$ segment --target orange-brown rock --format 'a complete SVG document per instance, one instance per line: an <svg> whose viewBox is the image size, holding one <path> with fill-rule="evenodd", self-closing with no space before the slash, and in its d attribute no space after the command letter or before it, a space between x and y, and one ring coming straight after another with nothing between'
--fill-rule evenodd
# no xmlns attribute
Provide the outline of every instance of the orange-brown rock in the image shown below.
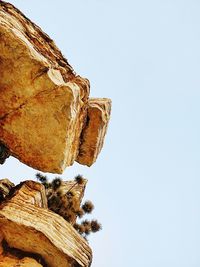
<svg viewBox="0 0 200 267"><path fill-rule="evenodd" d="M19 185L14 193L4 202L0 205L0 230L1 240L5 241L9 248L13 248L23 252L32 253L35 255L39 255L44 262L50 267L70 267L75 265L73 264L80 264L77 266L88 267L91 262L91 250L84 238L80 236L76 230L66 221L60 216L48 210L45 203L42 185L32 181L27 181ZM29 265L29 267L34 267L38 265ZM30 191L32 187L34 191Z"/></svg>
<svg viewBox="0 0 200 267"><path fill-rule="evenodd" d="M72 165L75 160L83 164L91 165L96 159L102 145L108 120L101 121L99 114L95 109L91 109L90 100L88 105L90 87L88 80L76 75L72 68L51 39L37 26L28 19L18 10L13 6L0 0L0 114L0 141L7 146L11 154L26 164L42 171L56 173L62 173L67 166ZM94 121L96 114L95 125L96 129L100 129L101 134L96 130L91 136L91 124L89 130L85 122L87 117L92 117ZM107 113L106 105L101 105L101 112ZM93 153L91 153L89 148L91 145ZM88 145L81 144L82 140ZM104 98L98 102L105 102ZM104 124L104 130L102 130L102 124ZM93 139L99 140L95 143ZM82 132L83 138L80 138Z"/></svg>
<svg viewBox="0 0 200 267"><path fill-rule="evenodd" d="M42 267L42 265L35 260L35 259L27 257L25 257L21 259L16 257L9 254L5 255L0 255L0 267Z"/></svg>
<svg viewBox="0 0 200 267"><path fill-rule="evenodd" d="M110 99L102 98L104 99L98 98L90 98L88 104L87 117L87 121L81 135L81 141L79 153L77 160L80 164L82 164L90 166L96 161L97 157L101 150L103 145L104 139L106 133L109 120L110 116L111 106L111 101Z"/></svg>
<svg viewBox="0 0 200 267"><path fill-rule="evenodd" d="M18 251L18 253L12 253L13 251L13 249L8 249L8 247L3 247L3 236L1 230L0 232L0 267L42 267L42 266L39 262L32 258L27 256L28 255L23 255L23 252L19 251L21 252Z"/></svg>

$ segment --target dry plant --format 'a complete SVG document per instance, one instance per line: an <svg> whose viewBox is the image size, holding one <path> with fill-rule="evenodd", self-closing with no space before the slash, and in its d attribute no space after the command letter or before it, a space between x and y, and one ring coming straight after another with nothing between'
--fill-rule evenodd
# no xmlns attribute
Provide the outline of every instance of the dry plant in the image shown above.
<svg viewBox="0 0 200 267"><path fill-rule="evenodd" d="M67 221L71 224L71 219L75 216L81 219L84 215L92 213L94 206L90 200L86 201L80 206L78 201L76 192L75 187L76 185L80 185L84 183L84 179L82 175L77 175L74 179L74 184L66 191L68 192L62 190L62 186L63 180L59 177L54 178L51 183L46 176L40 173L36 173L36 177L44 186L46 190L46 194L48 203L48 208L61 216ZM92 232L94 233L102 229L101 224L96 220L92 220L90 221L86 219L81 222L73 224L74 228L85 238Z"/></svg>

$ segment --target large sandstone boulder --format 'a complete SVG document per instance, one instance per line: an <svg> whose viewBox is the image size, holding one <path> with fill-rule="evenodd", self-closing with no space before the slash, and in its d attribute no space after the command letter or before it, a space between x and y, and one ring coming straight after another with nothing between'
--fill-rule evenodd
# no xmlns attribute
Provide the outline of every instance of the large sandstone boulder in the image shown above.
<svg viewBox="0 0 200 267"><path fill-rule="evenodd" d="M97 157L100 152L102 148L104 139L107 129L108 123L110 116L111 106L111 102L109 99L103 98L102 99L98 98L91 98L88 102L87 117L86 124L82 132L81 137L81 141L79 151L79 153L77 157L77 161L81 164L85 165L90 166L96 161Z"/></svg>
<svg viewBox="0 0 200 267"><path fill-rule="evenodd" d="M0 140L9 150L12 155L29 166L45 172L62 173L67 166L72 165L75 160L82 164L91 165L96 159L101 149L109 120L111 103L109 99L101 99L89 100L90 85L88 80L76 75L72 68L53 42L42 30L23 15L20 11L10 4L0 1L0 116Z"/></svg>
<svg viewBox="0 0 200 267"><path fill-rule="evenodd" d="M0 246L0 266L9 267L13 266L34 267L38 266L61 267L71 267L75 266L86 267L90 266L92 258L92 252L86 240L76 231L72 225L65 220L59 215L51 211L47 207L47 203L44 186L38 183L31 181L26 181L15 187L5 201L0 204L0 244L6 243L6 247ZM78 194L82 198L81 188ZM20 255L20 262L19 260L18 255ZM37 262L33 261L37 258ZM16 263L22 265L15 265ZM13 256L13 250L15 253Z"/></svg>

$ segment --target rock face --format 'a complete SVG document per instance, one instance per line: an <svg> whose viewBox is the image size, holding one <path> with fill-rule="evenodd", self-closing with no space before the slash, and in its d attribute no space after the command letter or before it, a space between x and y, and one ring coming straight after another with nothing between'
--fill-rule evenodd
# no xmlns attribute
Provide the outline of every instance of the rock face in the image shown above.
<svg viewBox="0 0 200 267"><path fill-rule="evenodd" d="M101 150L103 145L104 138L106 133L109 120L110 116L111 106L111 100L104 98L105 99L93 98L88 100L87 119L86 124L82 132L81 139L80 149L78 154L77 161L81 164L90 166L96 161L97 157Z"/></svg>
<svg viewBox="0 0 200 267"><path fill-rule="evenodd" d="M15 185L7 179L1 179L0 182L0 201L6 197L7 196L8 196L10 191Z"/></svg>
<svg viewBox="0 0 200 267"><path fill-rule="evenodd" d="M26 181L16 187L16 188L7 199L0 206L0 242L1 244L3 239L6 243L8 248L4 249L0 248L0 265L5 267L10 266L37 267L35 266L64 267L71 267L75 266L86 267L90 266L92 255L91 250L84 238L74 229L72 225L62 218L62 217L47 209L47 203L43 185L32 181ZM19 263L20 265L13 265L20 259L15 256L14 259L11 252L13 248L24 255ZM35 257L30 255L37 255L38 260L37 262L33 261ZM7 265L2 265L5 261Z"/></svg>
<svg viewBox="0 0 200 267"><path fill-rule="evenodd" d="M7 146L11 154L24 163L37 169L45 172L62 173L67 166L72 165L75 160L82 164L91 165L96 159L101 149L109 119L111 102L107 99L89 99L90 86L88 80L76 75L72 68L51 39L37 26L28 19L18 10L13 6L0 0L0 116L0 141Z"/></svg>
<svg viewBox="0 0 200 267"><path fill-rule="evenodd" d="M0 255L0 267L32 267L42 267L42 265L37 262L37 261L33 259L28 257L23 257L25 258L20 259L9 254L5 255Z"/></svg>

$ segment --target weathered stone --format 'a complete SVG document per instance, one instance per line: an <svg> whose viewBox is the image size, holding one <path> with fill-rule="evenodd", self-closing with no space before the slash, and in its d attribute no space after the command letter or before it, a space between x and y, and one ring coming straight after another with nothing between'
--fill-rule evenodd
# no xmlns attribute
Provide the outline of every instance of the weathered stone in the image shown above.
<svg viewBox="0 0 200 267"><path fill-rule="evenodd" d="M23 162L32 167L42 171L56 173L62 173L66 167L72 165L77 158L79 163L90 165L95 161L100 147L103 143L103 133L101 136L100 144L86 139L92 136L88 134L83 134L83 139L87 146L92 146L97 145L92 160L92 152L89 161L79 154L79 149L84 150L80 138L81 132L89 131L83 129L87 116L87 112L91 113L92 109L88 105L88 100L90 88L89 81L76 75L72 68L51 39L38 27L28 19L18 10L13 6L0 0L0 113L0 141L7 146L11 154ZM100 139L99 134L96 130L96 139ZM100 109L107 108L103 104ZM96 120L96 122L102 124L101 120ZM89 117L96 115L89 114ZM88 152L84 154L88 157Z"/></svg>
<svg viewBox="0 0 200 267"><path fill-rule="evenodd" d="M31 257L27 257L27 255L23 255L23 252L19 253L12 253L12 249L7 250L7 248L3 247L2 243L4 238L2 233L0 230L0 267L42 267L42 266L39 262L32 258Z"/></svg>
<svg viewBox="0 0 200 267"><path fill-rule="evenodd" d="M40 255L44 262L50 267L68 267L75 266L72 264L79 264L78 266L88 267L91 262L91 250L84 238L65 220L60 216L52 212L45 208L45 201L41 201L44 199L43 186L33 181L26 181L17 187L17 189L10 198L3 202L0 207L0 230L1 240L5 240L9 247L17 249L21 251ZM34 191L30 191L32 187ZM28 267L32 267L35 265L31 265Z"/></svg>
<svg viewBox="0 0 200 267"><path fill-rule="evenodd" d="M5 255L0 255L0 267L42 267L42 265L40 264L35 260L31 258L27 257L21 259L9 254Z"/></svg>
<svg viewBox="0 0 200 267"><path fill-rule="evenodd" d="M106 133L111 111L111 101L110 99L102 98L90 98L88 104L87 115L87 119L86 124L82 132L81 137L81 143L77 160L79 163L90 166L96 161L97 157L101 150L103 145L104 139Z"/></svg>
<svg viewBox="0 0 200 267"><path fill-rule="evenodd" d="M37 183L31 180L27 180L24 182L22 182L11 191L10 192L11 195L10 198L12 197L12 202L20 202L20 201L24 204L29 203L37 207L45 208L46 209L48 208L46 194L45 189L43 185L39 183ZM0 179L0 185L2 180L1 181Z"/></svg>
<svg viewBox="0 0 200 267"><path fill-rule="evenodd" d="M28 165L40 170L58 173L62 173L66 166L68 166L72 164L77 155L78 143L82 123L77 116L80 112L80 101L78 93L78 87L70 81L66 86L57 88L50 93L48 92L43 92L39 95L30 99L27 104L5 116L3 120L0 120L0 139L5 142L12 154Z"/></svg>
<svg viewBox="0 0 200 267"><path fill-rule="evenodd" d="M0 193L1 197L5 198L5 197L9 195L11 189L14 188L15 185L8 179L4 178L6 179L1 179L0 182Z"/></svg>

